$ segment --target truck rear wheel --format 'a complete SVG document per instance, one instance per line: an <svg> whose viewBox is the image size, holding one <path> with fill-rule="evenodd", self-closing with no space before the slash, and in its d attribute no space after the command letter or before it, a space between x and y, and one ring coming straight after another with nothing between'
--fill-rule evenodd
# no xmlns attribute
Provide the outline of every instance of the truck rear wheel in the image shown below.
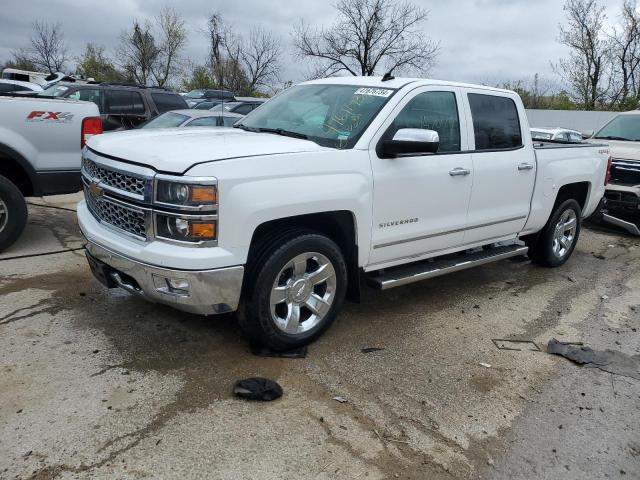
<svg viewBox="0 0 640 480"><path fill-rule="evenodd" d="M6 178L0 175L0 252L4 251L16 241L23 231L26 225L27 219L27 208L25 200L19 189L10 181Z"/></svg>
<svg viewBox="0 0 640 480"><path fill-rule="evenodd" d="M311 231L294 229L283 237L279 237L264 245L261 253L253 261L247 272L248 278L244 309L241 325L250 338L276 350L285 350L303 346L318 338L329 328L343 303L347 285L347 268L341 249L328 237Z"/></svg>
<svg viewBox="0 0 640 480"><path fill-rule="evenodd" d="M528 256L534 263L548 267L557 267L562 265L569 259L575 248L578 240L581 228L581 207L575 199L568 199L561 203L555 208L543 230L536 237L525 240L529 248Z"/></svg>

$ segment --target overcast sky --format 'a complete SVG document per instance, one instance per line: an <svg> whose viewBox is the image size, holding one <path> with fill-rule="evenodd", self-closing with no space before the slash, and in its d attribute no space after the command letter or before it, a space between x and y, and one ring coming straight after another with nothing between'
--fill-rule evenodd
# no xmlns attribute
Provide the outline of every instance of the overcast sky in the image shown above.
<svg viewBox="0 0 640 480"><path fill-rule="evenodd" d="M291 53L291 27L302 18L312 24L329 25L334 17L332 2L324 0L182 0L176 3L165 0L115 0L91 2L84 0L0 0L0 62L9 59L11 50L27 46L32 22L37 19L62 23L68 47L74 57L80 54L88 41L104 45L109 53L113 51L122 30L130 27L134 19L153 18L163 6L173 6L185 19L188 30L188 45L183 55L203 64L207 50L207 41L201 32L210 13L217 10L241 32L258 25L276 32L287 49L282 61L284 67L283 80L301 81L308 70ZM418 0L414 2L431 12L424 26L425 33L441 43L441 51L437 65L430 73L429 77L458 81L494 83L508 79L529 79L537 72L546 80L557 82L550 65L566 54L565 48L557 43L558 24L564 21L563 0ZM610 25L617 22L622 0L599 0L606 7Z"/></svg>

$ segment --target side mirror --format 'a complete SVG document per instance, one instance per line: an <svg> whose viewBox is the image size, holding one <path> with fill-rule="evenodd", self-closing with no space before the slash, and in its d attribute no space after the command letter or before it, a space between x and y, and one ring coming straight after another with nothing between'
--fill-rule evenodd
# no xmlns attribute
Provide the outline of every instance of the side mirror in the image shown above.
<svg viewBox="0 0 640 480"><path fill-rule="evenodd" d="M582 132L582 138L585 139L591 138L594 134L595 132L592 130L589 130Z"/></svg>
<svg viewBox="0 0 640 480"><path fill-rule="evenodd" d="M382 155L388 157L433 154L437 153L439 146L439 135L436 131L424 129L404 128L397 131L391 140L384 140L382 146Z"/></svg>

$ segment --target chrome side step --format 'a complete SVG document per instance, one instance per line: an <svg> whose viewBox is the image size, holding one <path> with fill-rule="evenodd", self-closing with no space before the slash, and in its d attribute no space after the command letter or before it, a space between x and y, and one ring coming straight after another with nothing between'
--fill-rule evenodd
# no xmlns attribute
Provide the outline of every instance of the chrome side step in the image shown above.
<svg viewBox="0 0 640 480"><path fill-rule="evenodd" d="M493 247L487 250L475 250L466 254L455 254L385 270L381 273L367 277L367 282L372 286L381 290L385 290L458 271L498 261L517 256L525 255L529 248L518 243L513 245Z"/></svg>
<svg viewBox="0 0 640 480"><path fill-rule="evenodd" d="M603 214L603 221L607 223L611 224L624 229L631 234L636 236L640 236L640 230L637 225L631 222L625 221L616 217L614 217L608 214Z"/></svg>

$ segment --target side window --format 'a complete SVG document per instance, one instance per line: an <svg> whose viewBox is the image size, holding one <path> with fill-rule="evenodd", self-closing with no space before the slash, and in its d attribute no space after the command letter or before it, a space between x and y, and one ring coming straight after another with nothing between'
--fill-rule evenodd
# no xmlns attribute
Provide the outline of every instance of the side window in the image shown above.
<svg viewBox="0 0 640 480"><path fill-rule="evenodd" d="M568 141L567 133L561 133L556 136L555 140L562 141Z"/></svg>
<svg viewBox="0 0 640 480"><path fill-rule="evenodd" d="M251 110L252 112L253 108L251 104L242 104L238 106L231 110L233 113L237 113L243 115L248 114Z"/></svg>
<svg viewBox="0 0 640 480"><path fill-rule="evenodd" d="M468 97L471 109L475 136L475 150L495 150L516 148L522 146L522 136L517 108L513 100L506 97L469 93Z"/></svg>
<svg viewBox="0 0 640 480"><path fill-rule="evenodd" d="M177 94L167 93L152 93L151 96L154 102L159 113L163 113L172 110L184 109L188 108L188 107L185 101L181 96Z"/></svg>
<svg viewBox="0 0 640 480"><path fill-rule="evenodd" d="M106 90L107 108L107 113L123 115L140 115L145 113L145 107L141 96L139 92L124 90Z"/></svg>
<svg viewBox="0 0 640 480"><path fill-rule="evenodd" d="M203 118L199 118L192 121L186 125L187 127L206 126L217 126L218 122L218 117L201 117Z"/></svg>
<svg viewBox="0 0 640 480"><path fill-rule="evenodd" d="M583 140L581 135L576 133L569 133L569 141L570 141L574 143L581 143L582 141Z"/></svg>
<svg viewBox="0 0 640 480"><path fill-rule="evenodd" d="M460 135L460 125L455 92L426 92L416 95L400 112L388 132L393 136L400 128L408 128L427 129L436 131L440 138L438 153L456 152L461 150Z"/></svg>
<svg viewBox="0 0 640 480"><path fill-rule="evenodd" d="M228 127L232 127L239 119L236 117L223 117L223 126Z"/></svg>
<svg viewBox="0 0 640 480"><path fill-rule="evenodd" d="M101 107L100 94L100 89L80 89L68 95L67 98L78 100L89 101L95 103L99 107Z"/></svg>

